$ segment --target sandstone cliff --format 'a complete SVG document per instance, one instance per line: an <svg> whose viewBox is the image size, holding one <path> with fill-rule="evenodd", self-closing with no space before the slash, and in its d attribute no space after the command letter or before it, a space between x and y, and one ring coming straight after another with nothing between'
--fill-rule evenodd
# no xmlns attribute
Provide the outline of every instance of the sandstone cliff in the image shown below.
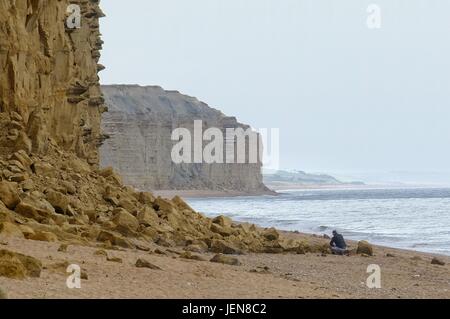
<svg viewBox="0 0 450 319"><path fill-rule="evenodd" d="M100 36L98 18L104 16L96 0L62 1L45 0L11 1L0 1L0 130L5 133L0 137L0 153L6 153L15 150L22 150L39 154L47 153L51 147L76 153L79 157L87 159L91 164L98 164L97 148L102 139L100 132L100 114L104 109L97 71L102 68L98 63L102 43ZM70 3L78 4L81 8L82 22L79 29L68 29L66 24L67 10Z"/></svg>
<svg viewBox="0 0 450 319"><path fill-rule="evenodd" d="M175 164L171 159L171 151L174 143L170 138L173 130L180 127L186 128L193 132L194 120L203 120L203 130L212 127L220 128L225 137L225 129L241 127L245 130L249 127L237 122L236 118L227 116L192 97L184 95L174 91L166 91L157 86L144 87L133 85L102 86L109 112L103 114L102 126L105 133L110 137L100 148L101 166L114 166L123 177L125 182L144 190L177 189L187 189L230 190L251 193L262 192L267 190L262 182L261 163L248 163L248 157L245 164Z"/></svg>
<svg viewBox="0 0 450 319"><path fill-rule="evenodd" d="M154 197L151 193L138 191L124 185L112 168L98 169L98 146L103 139L100 130L100 115L104 108L97 73L102 67L98 63L101 44L98 20L103 15L96 0L2 0L0 4L0 139L0 237L17 237L29 240L56 241L80 245L98 246L114 249L121 247L148 250L149 243L166 246L184 246L186 250L238 253L245 250L278 252L295 250L299 243L283 240L275 230L260 231L253 225L236 224L224 217L210 219L194 211L179 197L169 200ZM0 276L16 276L20 279L26 274L39 277L40 264L36 261L31 269L22 268L30 265L30 259L23 255L4 252L0 254ZM71 4L78 4L81 9L81 29L66 29L67 8Z"/></svg>

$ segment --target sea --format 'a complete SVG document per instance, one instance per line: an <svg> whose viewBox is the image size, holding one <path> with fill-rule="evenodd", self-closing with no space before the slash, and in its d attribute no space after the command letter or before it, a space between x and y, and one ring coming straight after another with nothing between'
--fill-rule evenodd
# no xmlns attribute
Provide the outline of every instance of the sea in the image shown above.
<svg viewBox="0 0 450 319"><path fill-rule="evenodd" d="M263 227L275 227L282 230L295 231L321 235L326 234L331 235L332 230L336 229L343 234L345 238L353 240L367 240L371 243L391 247L446 255L450 255L450 188L384 188L350 189L327 189L289 190L281 191L279 196L238 197L220 198L192 198L187 200L194 209L211 217L219 215L229 216L237 221L253 223Z"/></svg>

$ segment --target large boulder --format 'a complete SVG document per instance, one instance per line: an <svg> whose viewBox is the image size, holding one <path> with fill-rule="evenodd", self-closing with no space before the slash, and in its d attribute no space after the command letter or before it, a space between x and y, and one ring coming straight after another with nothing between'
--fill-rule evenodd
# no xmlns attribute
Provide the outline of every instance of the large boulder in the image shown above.
<svg viewBox="0 0 450 319"><path fill-rule="evenodd" d="M4 277L12 279L16 279L21 280L26 278L26 270L24 266L17 257L9 257L7 258L0 258L0 277Z"/></svg>
<svg viewBox="0 0 450 319"><path fill-rule="evenodd" d="M6 237L11 237L24 238L24 235L19 227L12 223L8 222L1 222L0 225L0 235Z"/></svg>
<svg viewBox="0 0 450 319"><path fill-rule="evenodd" d="M57 172L56 168L49 163L45 162L36 162L31 165L32 169L35 174L39 176L51 178L54 178L58 176L58 172Z"/></svg>
<svg viewBox="0 0 450 319"><path fill-rule="evenodd" d="M19 150L12 155L12 159L15 160L16 160L21 163L21 164L25 169L29 170L32 163L32 161L28 155L24 150Z"/></svg>
<svg viewBox="0 0 450 319"><path fill-rule="evenodd" d="M21 262L24 266L25 267L27 276L35 278L39 278L41 274L42 268L42 263L37 259L33 257L18 253L13 253ZM2 252L1 250L0 253L0 257L1 259ZM10 253L12 252L7 252Z"/></svg>
<svg viewBox="0 0 450 319"><path fill-rule="evenodd" d="M238 248L234 246L234 245L223 240L214 239L211 242L210 250L215 253L228 254L242 254L242 251Z"/></svg>
<svg viewBox="0 0 450 319"><path fill-rule="evenodd" d="M27 239L31 236L35 234L35 231L30 227L26 225L20 225L19 227L22 233Z"/></svg>
<svg viewBox="0 0 450 319"><path fill-rule="evenodd" d="M271 241L278 240L280 237L280 235L278 231L274 228L269 228L264 230L263 235L267 240Z"/></svg>
<svg viewBox="0 0 450 319"><path fill-rule="evenodd" d="M213 224L217 224L221 226L222 227L231 227L233 223L231 219L229 217L223 216L222 215L217 217L212 220Z"/></svg>
<svg viewBox="0 0 450 319"><path fill-rule="evenodd" d="M151 206L149 205L153 205L155 198L152 193L146 192L135 193L136 198L141 204Z"/></svg>
<svg viewBox="0 0 450 319"><path fill-rule="evenodd" d="M278 242L280 246L286 252L297 252L299 245L299 241L292 239L280 239L282 240L278 240Z"/></svg>
<svg viewBox="0 0 450 319"><path fill-rule="evenodd" d="M58 240L58 236L53 233L45 231L37 231L33 234L31 234L27 235L27 239L36 241L51 242L57 242Z"/></svg>
<svg viewBox="0 0 450 319"><path fill-rule="evenodd" d="M131 236L135 235L139 227L139 223L137 219L131 214L129 212L122 208L118 208L113 212L114 214L114 218L113 216L112 222L116 225L115 230L125 236Z"/></svg>
<svg viewBox="0 0 450 319"><path fill-rule="evenodd" d="M442 260L436 257L434 257L431 262L431 264L435 265L444 266L445 266L445 262Z"/></svg>
<svg viewBox="0 0 450 319"><path fill-rule="evenodd" d="M161 198L163 197L159 197L155 200L154 204L154 208L159 212L166 215L175 214L178 212L177 208L171 201Z"/></svg>
<svg viewBox="0 0 450 319"><path fill-rule="evenodd" d="M263 250L265 253L274 254L280 254L284 252L283 246L282 246L278 240L272 240L274 241L265 242L264 245Z"/></svg>
<svg viewBox="0 0 450 319"><path fill-rule="evenodd" d="M14 252L7 250L0 250L0 276L16 279L23 279L27 276L36 278L40 277L41 272L42 268L42 264L40 261L33 257Z"/></svg>
<svg viewBox="0 0 450 319"><path fill-rule="evenodd" d="M369 242L365 241L359 241L358 244L356 253L358 254L362 254L370 256L373 256L373 247Z"/></svg>
<svg viewBox="0 0 450 319"><path fill-rule="evenodd" d="M233 233L233 229L226 227L221 226L218 224L212 223L210 229L213 232L219 234L224 237L227 237L232 235Z"/></svg>
<svg viewBox="0 0 450 319"><path fill-rule="evenodd" d="M97 237L97 241L105 243L108 243L112 245L117 246L124 248L134 248L134 246L127 240L119 235L117 235L112 232L101 230L103 231L100 231Z"/></svg>
<svg viewBox="0 0 450 319"><path fill-rule="evenodd" d="M137 206L137 202L134 200L127 198L122 198L122 196L119 200L118 206L126 210L126 211L134 213L136 210Z"/></svg>
<svg viewBox="0 0 450 319"><path fill-rule="evenodd" d="M237 228L242 232L248 234L256 234L257 232L257 228L254 224L246 223L241 223L237 225Z"/></svg>
<svg viewBox="0 0 450 319"><path fill-rule="evenodd" d="M61 181L60 185L60 189L64 192L63 193L72 195L75 194L76 194L77 190L75 186L72 182L68 181Z"/></svg>
<svg viewBox="0 0 450 319"><path fill-rule="evenodd" d="M0 181L0 199L5 205L8 209L14 210L17 205L20 201L19 195L17 187L17 184L13 182L4 181Z"/></svg>
<svg viewBox="0 0 450 319"><path fill-rule="evenodd" d="M68 197L60 192L52 190L49 190L46 194L46 199L54 208L56 213L61 214L66 214L69 208L70 200Z"/></svg>
<svg viewBox="0 0 450 319"><path fill-rule="evenodd" d="M139 223L140 224L148 227L154 225L158 223L158 216L155 211L152 207L146 206L144 209L138 212L136 217Z"/></svg>
<svg viewBox="0 0 450 319"><path fill-rule="evenodd" d="M33 219L39 222L43 220L51 217L55 214L55 210L52 205L38 194L34 193L24 198L15 208L15 212L25 217Z"/></svg>

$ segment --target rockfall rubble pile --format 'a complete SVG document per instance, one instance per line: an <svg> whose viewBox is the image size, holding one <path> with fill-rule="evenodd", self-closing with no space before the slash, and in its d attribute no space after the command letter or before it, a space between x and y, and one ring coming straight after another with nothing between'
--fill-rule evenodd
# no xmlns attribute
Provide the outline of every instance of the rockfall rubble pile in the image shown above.
<svg viewBox="0 0 450 319"><path fill-rule="evenodd" d="M275 229L260 230L254 225L236 223L224 216L210 219L195 211L179 197L169 200L154 197L151 193L138 191L122 184L120 177L110 168L102 169L94 169L84 160L71 153L59 153L52 155L29 155L21 150L0 161L2 180L0 184L0 235L20 237L32 240L51 241L61 241L74 244L89 245L96 243L107 248L115 246L126 248L133 248L145 242L150 242L167 247L181 246L192 252L209 252L228 254L240 254L246 252L262 252L279 253L288 251L296 252L301 243L282 239Z"/></svg>

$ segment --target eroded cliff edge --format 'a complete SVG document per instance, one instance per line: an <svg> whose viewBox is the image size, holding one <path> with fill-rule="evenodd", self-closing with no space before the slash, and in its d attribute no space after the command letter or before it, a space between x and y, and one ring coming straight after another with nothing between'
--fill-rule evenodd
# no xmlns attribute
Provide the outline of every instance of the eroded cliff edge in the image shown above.
<svg viewBox="0 0 450 319"><path fill-rule="evenodd" d="M103 67L98 64L102 42L99 29L99 18L103 16L98 0L58 1L48 0L0 1L0 130L4 133L0 138L0 150L2 154L19 150L36 154L48 154L51 148L72 152L94 165L98 163L98 147L102 139L100 131L100 113L105 110L97 73ZM69 29L65 22L69 16L67 12L69 4L77 4L81 9L82 18L80 28Z"/></svg>
<svg viewBox="0 0 450 319"><path fill-rule="evenodd" d="M112 85L113 86L102 86L109 112L103 114L102 123L103 131L110 137L100 148L101 166L113 166L122 176L125 182L142 190L166 190L170 189L232 191L237 191L245 193L263 193L269 191L262 182L261 163L249 163L248 156L244 164L199 163L195 164L175 164L171 159L171 151L175 143L171 139L172 131L177 128L186 128L193 133L194 121L203 121L203 130L213 127L220 129L224 135L227 128L241 128L246 130L250 127L240 123L233 117L228 117L221 112L194 98L175 91L167 91L158 86Z"/></svg>

